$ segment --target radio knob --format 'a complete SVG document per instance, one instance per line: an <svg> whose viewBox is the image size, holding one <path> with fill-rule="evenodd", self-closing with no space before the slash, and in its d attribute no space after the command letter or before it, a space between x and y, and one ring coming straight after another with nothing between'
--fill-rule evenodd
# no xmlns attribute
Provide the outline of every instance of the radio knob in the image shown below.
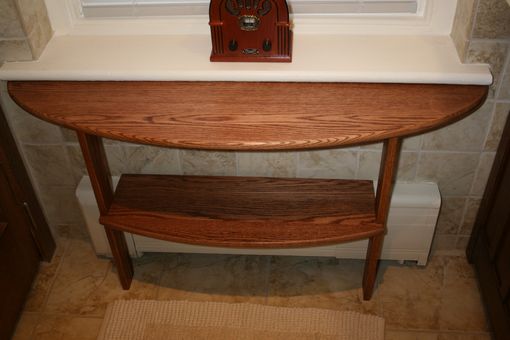
<svg viewBox="0 0 510 340"><path fill-rule="evenodd" d="M267 52L271 50L272 48L272 44L270 40L269 39L265 39L263 43L263 50Z"/></svg>
<svg viewBox="0 0 510 340"><path fill-rule="evenodd" d="M228 45L230 51L236 51L238 47L238 44L236 40L234 39L232 40L230 40L229 45L229 47Z"/></svg>

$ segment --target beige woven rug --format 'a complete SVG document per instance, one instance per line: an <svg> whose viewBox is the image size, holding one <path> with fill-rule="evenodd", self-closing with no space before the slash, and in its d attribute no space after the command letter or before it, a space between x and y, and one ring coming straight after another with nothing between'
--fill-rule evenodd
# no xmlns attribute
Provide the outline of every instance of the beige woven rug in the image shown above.
<svg viewBox="0 0 510 340"><path fill-rule="evenodd" d="M309 308L287 308L248 304L236 304L205 302L133 300L131 301L117 301L109 305L103 323L98 340L161 340L165 339L220 340L302 340L307 339L328 340L332 339L351 340L384 340L384 318L352 312L342 312Z"/></svg>

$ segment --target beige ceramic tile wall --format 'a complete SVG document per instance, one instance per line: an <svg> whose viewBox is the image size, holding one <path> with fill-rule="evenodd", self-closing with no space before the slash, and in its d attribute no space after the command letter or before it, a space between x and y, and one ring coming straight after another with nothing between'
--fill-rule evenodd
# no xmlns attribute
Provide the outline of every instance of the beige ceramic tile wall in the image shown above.
<svg viewBox="0 0 510 340"><path fill-rule="evenodd" d="M491 90L490 98L478 111L462 121L440 130L405 140L398 176L399 180L412 181L438 181L443 198L443 204L434 245L436 250L456 251L465 248L487 179L504 122L510 107L509 25L510 21L510 9L505 7L505 0L461 0L455 27L452 34L459 47L460 55L470 61L489 62L497 79ZM263 176L329 178L353 178L376 179L381 150L380 144L336 150L301 152L255 153L210 152L168 149L106 141L106 148L113 175L125 172L143 173ZM6 95L4 83L2 89L3 105L29 165L51 225L57 231L83 233L83 222L74 194L74 190L85 169L77 141L73 133L33 118L14 105ZM23 35L23 31L18 23L5 18L2 9L0 16L0 31ZM0 4L16 15L16 9L10 1L0 0ZM18 1L21 9L32 1Z"/></svg>
<svg viewBox="0 0 510 340"><path fill-rule="evenodd" d="M490 64L494 82L491 87L488 100L481 110L483 115L490 119L484 121L480 120L478 128L488 127L487 135L482 145L474 178L468 195L465 200L463 214L459 215L455 208L460 204L459 198L450 198L448 205L449 213L442 213L440 227L446 233L441 242L445 247L453 242L453 229L458 225L456 243L456 248L464 249L468 241L468 236L472 228L490 170L503 128L510 110L510 7L506 0L459 0L456 18L452 32L452 36L457 47L461 60L474 63L481 62ZM473 136L473 131L464 130L465 134Z"/></svg>
<svg viewBox="0 0 510 340"><path fill-rule="evenodd" d="M0 64L5 61L17 61L37 59L44 49L52 34L52 30L43 0L0 0Z"/></svg>
<svg viewBox="0 0 510 340"><path fill-rule="evenodd" d="M473 25L474 14L476 10L476 7L478 0L458 0L457 10L451 35L456 45L460 58L464 61L466 56Z"/></svg>

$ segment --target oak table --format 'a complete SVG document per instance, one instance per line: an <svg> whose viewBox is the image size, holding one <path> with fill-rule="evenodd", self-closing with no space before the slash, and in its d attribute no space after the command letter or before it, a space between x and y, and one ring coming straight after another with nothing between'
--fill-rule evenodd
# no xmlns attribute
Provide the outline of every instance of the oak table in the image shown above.
<svg viewBox="0 0 510 340"><path fill-rule="evenodd" d="M269 248L315 246L369 238L363 281L363 297L368 300L372 296L398 161L402 138L435 129L459 120L479 107L486 98L488 87L475 85L448 85L337 83L173 82L95 82L23 81L8 83L8 91L17 104L30 113L49 122L76 130L100 212L100 222L104 225L123 289L129 289L134 274L123 231L170 241L211 246ZM371 181L361 180L145 175L123 174L114 193L101 137L130 142L171 147L196 149L257 151L321 149L380 142L384 144L377 190L374 194Z"/></svg>

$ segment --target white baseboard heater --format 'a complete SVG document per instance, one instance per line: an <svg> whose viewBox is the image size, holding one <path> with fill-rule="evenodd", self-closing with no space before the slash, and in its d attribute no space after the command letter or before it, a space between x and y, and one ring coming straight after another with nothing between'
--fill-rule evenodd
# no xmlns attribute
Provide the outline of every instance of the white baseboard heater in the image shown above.
<svg viewBox="0 0 510 340"><path fill-rule="evenodd" d="M441 199L437 184L433 183L402 183L398 182L395 186L390 209L385 240L381 258L389 260L408 261L416 261L420 265L426 265L431 247L441 203ZM324 256L329 257L361 259L365 259L368 240L364 240L325 246L298 248L270 249L246 249L200 246L164 241L126 233L126 238L130 252L132 256L140 256L145 252L200 253L231 254L262 255ZM104 229L98 222L99 213L88 176L84 176L76 189L76 194L95 250L98 255L111 256L110 250ZM114 176L113 181L115 186L120 178Z"/></svg>

